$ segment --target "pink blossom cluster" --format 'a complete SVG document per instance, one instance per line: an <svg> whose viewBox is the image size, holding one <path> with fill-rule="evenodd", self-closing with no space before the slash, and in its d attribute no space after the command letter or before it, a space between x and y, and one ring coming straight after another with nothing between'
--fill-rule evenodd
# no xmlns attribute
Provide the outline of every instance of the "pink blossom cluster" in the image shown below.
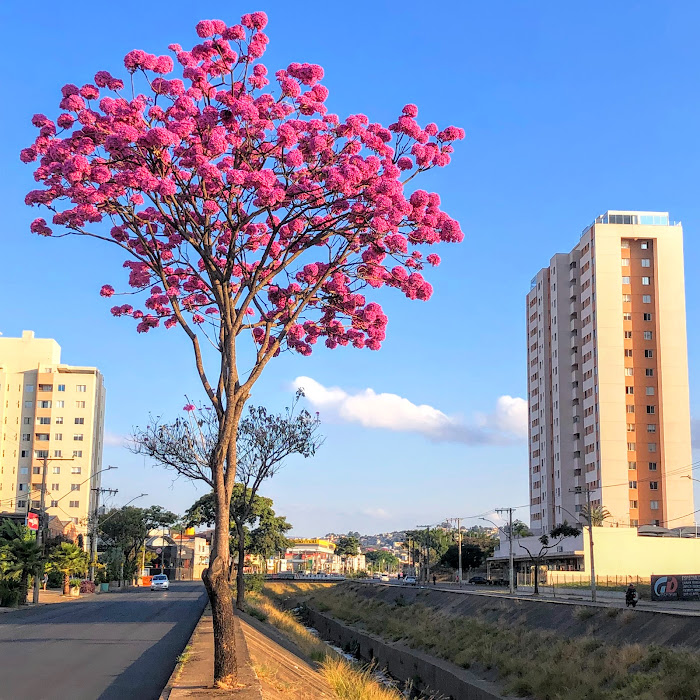
<svg viewBox="0 0 700 700"><path fill-rule="evenodd" d="M63 86L56 120L37 113L32 121L39 131L34 143L20 153L22 162L36 162L34 176L39 186L25 197L28 205L43 206L52 213L51 225L43 217L33 220L30 231L48 237L52 226L109 239L127 253L128 286L147 295L142 310L127 304L112 307L114 316L133 316L141 333L162 325L219 324L225 309L234 309L235 332L250 331L261 353L278 353L284 346L307 356L321 337L329 348L348 345L378 349L385 337L387 318L379 305L365 297L364 289L392 286L411 299L429 300L433 288L421 273L425 264L439 265L439 255L423 256L423 247L443 242L459 242L464 238L458 223L442 210L439 195L419 189L407 194L406 182L425 170L449 164L454 142L465 137L462 128L418 124L418 108L410 103L388 129L358 113L342 119L328 111L323 69L315 64L295 63L273 74L277 85L271 90L268 69L259 61L268 46L266 14L254 11L232 27L220 20L202 20L195 29L201 41L189 50L170 44L174 59L137 50L127 53L123 65L143 91L124 95L124 81L100 70L91 84ZM116 294L111 284L99 291L106 298Z"/></svg>

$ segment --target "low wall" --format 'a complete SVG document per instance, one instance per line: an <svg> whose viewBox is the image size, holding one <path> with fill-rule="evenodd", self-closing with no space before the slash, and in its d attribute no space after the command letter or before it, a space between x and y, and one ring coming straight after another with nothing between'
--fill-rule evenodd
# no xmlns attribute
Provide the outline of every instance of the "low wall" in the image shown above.
<svg viewBox="0 0 700 700"><path fill-rule="evenodd" d="M412 681L417 690L431 689L456 700L499 700L503 698L494 684L479 679L469 672L455 665L399 644L388 642L368 633L357 630L307 606L306 613L308 623L318 631L321 637L342 647L356 650L361 659L368 662L375 661L380 668L386 669L389 674L400 681Z"/></svg>

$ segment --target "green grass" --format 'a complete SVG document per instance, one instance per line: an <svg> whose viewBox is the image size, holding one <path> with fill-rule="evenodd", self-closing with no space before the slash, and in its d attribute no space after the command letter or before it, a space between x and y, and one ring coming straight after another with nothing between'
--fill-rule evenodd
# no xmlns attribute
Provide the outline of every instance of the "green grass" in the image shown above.
<svg viewBox="0 0 700 700"><path fill-rule="evenodd" d="M534 630L521 625L506 625L463 616L449 616L418 601L408 606L399 606L359 594L346 585L330 589L313 591L309 603L313 606L323 604L330 615L346 623L357 626L392 641L400 640L412 647L478 672L483 669L496 671L507 692L523 697L528 696L541 700L700 700L700 655L678 648L666 648L633 644L609 644L592 637L565 638L553 631ZM576 616L582 621L592 616L587 607ZM619 619L624 624L624 612Z"/></svg>

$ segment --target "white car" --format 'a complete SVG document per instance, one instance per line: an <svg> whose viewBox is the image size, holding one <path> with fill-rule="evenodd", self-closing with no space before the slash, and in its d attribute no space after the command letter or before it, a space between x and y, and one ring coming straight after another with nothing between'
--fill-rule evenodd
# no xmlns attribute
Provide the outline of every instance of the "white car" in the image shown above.
<svg viewBox="0 0 700 700"><path fill-rule="evenodd" d="M169 590L169 581L167 575L153 575L151 582L151 590Z"/></svg>
<svg viewBox="0 0 700 700"><path fill-rule="evenodd" d="M380 581L383 582L389 582L390 580L389 575L387 574L382 574L380 578Z"/></svg>
<svg viewBox="0 0 700 700"><path fill-rule="evenodd" d="M411 575L404 577L403 581L403 585L411 585L415 586L417 583L416 577L414 576L409 576Z"/></svg>

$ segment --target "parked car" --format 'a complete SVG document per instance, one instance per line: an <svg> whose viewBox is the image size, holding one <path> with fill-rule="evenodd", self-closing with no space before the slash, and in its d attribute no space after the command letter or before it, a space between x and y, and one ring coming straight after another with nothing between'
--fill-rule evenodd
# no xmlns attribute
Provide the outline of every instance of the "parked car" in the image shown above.
<svg viewBox="0 0 700 700"><path fill-rule="evenodd" d="M489 580L489 585L498 586L509 586L509 581L508 579L500 578L494 578Z"/></svg>
<svg viewBox="0 0 700 700"><path fill-rule="evenodd" d="M488 581L485 577L481 576L472 576L468 581L469 584L478 585L488 585Z"/></svg>
<svg viewBox="0 0 700 700"><path fill-rule="evenodd" d="M403 585L413 585L413 586L417 585L417 581L415 576L407 576L403 578Z"/></svg>
<svg viewBox="0 0 700 700"><path fill-rule="evenodd" d="M380 581L383 582L389 582L390 580L389 575L385 573L386 574L381 574Z"/></svg>
<svg viewBox="0 0 700 700"><path fill-rule="evenodd" d="M159 575L153 575L151 582L151 590L169 590L169 581L167 575L161 574Z"/></svg>
<svg viewBox="0 0 700 700"><path fill-rule="evenodd" d="M372 574L372 579L380 580L381 578L381 574L380 572L376 572Z"/></svg>

